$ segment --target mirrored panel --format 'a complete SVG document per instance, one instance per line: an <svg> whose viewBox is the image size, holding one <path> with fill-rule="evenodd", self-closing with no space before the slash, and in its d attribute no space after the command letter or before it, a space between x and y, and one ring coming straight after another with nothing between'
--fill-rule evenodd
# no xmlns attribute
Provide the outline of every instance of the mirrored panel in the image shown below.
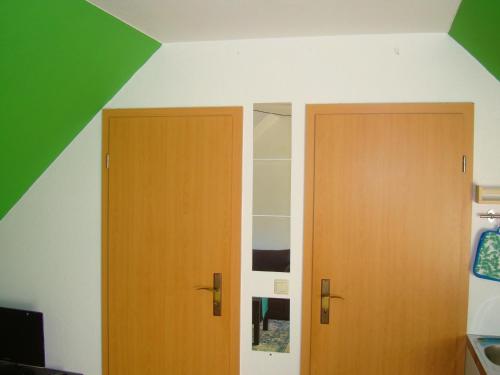
<svg viewBox="0 0 500 375"><path fill-rule="evenodd" d="M291 104L287 103L276 103L274 104L254 104L254 159L291 159Z"/></svg>
<svg viewBox="0 0 500 375"><path fill-rule="evenodd" d="M265 271L286 272L290 272L290 217L253 216L253 271Z"/></svg>
<svg viewBox="0 0 500 375"><path fill-rule="evenodd" d="M290 272L290 210L291 188L291 103L262 103L254 105L254 127L253 212L253 255L253 271L259 271Z"/></svg>
<svg viewBox="0 0 500 375"><path fill-rule="evenodd" d="M252 297L252 350L258 351L290 353L290 300L283 298Z"/></svg>
<svg viewBox="0 0 500 375"><path fill-rule="evenodd" d="M254 160L254 177L253 210L254 215L286 216L290 216L290 184L291 160L269 160Z"/></svg>
<svg viewBox="0 0 500 375"><path fill-rule="evenodd" d="M252 243L254 249L269 250L277 250L290 249L290 217L259 216L255 215L253 218L253 239Z"/></svg>

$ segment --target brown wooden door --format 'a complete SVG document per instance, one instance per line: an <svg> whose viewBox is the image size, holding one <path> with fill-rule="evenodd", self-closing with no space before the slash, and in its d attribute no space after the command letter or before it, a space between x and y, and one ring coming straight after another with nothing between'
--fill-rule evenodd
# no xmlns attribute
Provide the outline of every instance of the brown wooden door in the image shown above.
<svg viewBox="0 0 500 375"><path fill-rule="evenodd" d="M213 108L207 109L109 110L104 112L103 233L103 366L106 375L160 375L238 374L239 368L240 221L242 108ZM213 287L213 273L222 273L222 316L213 316L213 292L198 287ZM106 155L109 155L109 169L106 169Z"/></svg>
<svg viewBox="0 0 500 375"><path fill-rule="evenodd" d="M305 244L302 375L448 375L463 374L466 321L472 163L472 104L430 104L426 105L328 105L308 106L306 180ZM344 297L330 299L329 324L321 324L321 279L330 279L330 294ZM467 171L463 172L463 156L467 157Z"/></svg>

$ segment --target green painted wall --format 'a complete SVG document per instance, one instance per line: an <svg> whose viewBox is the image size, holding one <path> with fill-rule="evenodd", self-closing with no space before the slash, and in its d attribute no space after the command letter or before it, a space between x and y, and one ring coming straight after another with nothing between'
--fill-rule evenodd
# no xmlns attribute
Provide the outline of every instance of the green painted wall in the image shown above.
<svg viewBox="0 0 500 375"><path fill-rule="evenodd" d="M462 0L462 1L449 33L452 37L466 49L499 80L500 78L500 0Z"/></svg>
<svg viewBox="0 0 500 375"><path fill-rule="evenodd" d="M141 33L83 0L0 0L0 220L51 163L82 129L159 47L160 43Z"/></svg>

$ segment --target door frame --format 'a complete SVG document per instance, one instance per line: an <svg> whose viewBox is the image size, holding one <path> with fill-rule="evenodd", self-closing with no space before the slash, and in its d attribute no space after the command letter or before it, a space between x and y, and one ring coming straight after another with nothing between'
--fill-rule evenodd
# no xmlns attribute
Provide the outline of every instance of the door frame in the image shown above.
<svg viewBox="0 0 500 375"><path fill-rule="evenodd" d="M238 375L240 370L240 311L241 249L241 221L242 179L242 141L243 107L187 107L185 108L152 108L130 109L103 109L102 114L102 157L101 161L102 175L102 188L101 199L102 205L101 220L101 247L102 251L101 268L102 359L102 369L103 375L109 375L109 348L108 273L108 202L109 172L108 165L109 139L109 126L111 118L183 116L187 115L194 116L231 116L233 121L232 146L232 180L231 187L232 191L231 216L231 258L230 262L231 272L229 282L231 286L230 293L230 325L231 329L230 340L230 371L229 375Z"/></svg>
<svg viewBox="0 0 500 375"><path fill-rule="evenodd" d="M304 196L303 279L301 337L301 375L310 375L311 357L311 324L313 315L312 308L312 285L314 210L314 178L315 156L315 119L317 115L338 114L438 114L463 114L466 130L465 139L466 151L469 156L467 163L471 172L473 163L473 141L474 103L397 103L393 104L385 103L375 104L306 104L305 174ZM463 194L464 215L461 221L462 247L460 256L461 260L460 288L459 292L461 303L455 310L461 315L461 323L462 331L466 333L468 301L468 280L469 274L468 267L470 255L471 218L472 186L469 186L469 194ZM457 356L465 357L465 336L462 344L459 345Z"/></svg>

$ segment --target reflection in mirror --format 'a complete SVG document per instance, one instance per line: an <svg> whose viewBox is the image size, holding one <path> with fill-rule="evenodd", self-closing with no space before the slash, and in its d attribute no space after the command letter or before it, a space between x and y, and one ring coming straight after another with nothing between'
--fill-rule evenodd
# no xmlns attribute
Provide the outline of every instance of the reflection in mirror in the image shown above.
<svg viewBox="0 0 500 375"><path fill-rule="evenodd" d="M252 350L258 351L290 353L290 299L259 297L252 297Z"/></svg>
<svg viewBox="0 0 500 375"><path fill-rule="evenodd" d="M265 160L254 160L254 190L253 211L254 215L286 216L290 216L290 184L291 160L277 160L267 159Z"/></svg>
<svg viewBox="0 0 500 375"><path fill-rule="evenodd" d="M290 217L269 217L253 216L253 271L265 271L286 272L290 271Z"/></svg>
<svg viewBox="0 0 500 375"><path fill-rule="evenodd" d="M291 166L291 103L265 103L263 104L254 104L254 166L253 205L253 271L261 271L290 272L290 222Z"/></svg>
<svg viewBox="0 0 500 375"><path fill-rule="evenodd" d="M272 103L270 104L254 104L254 159L290 159L291 155L291 103Z"/></svg>

